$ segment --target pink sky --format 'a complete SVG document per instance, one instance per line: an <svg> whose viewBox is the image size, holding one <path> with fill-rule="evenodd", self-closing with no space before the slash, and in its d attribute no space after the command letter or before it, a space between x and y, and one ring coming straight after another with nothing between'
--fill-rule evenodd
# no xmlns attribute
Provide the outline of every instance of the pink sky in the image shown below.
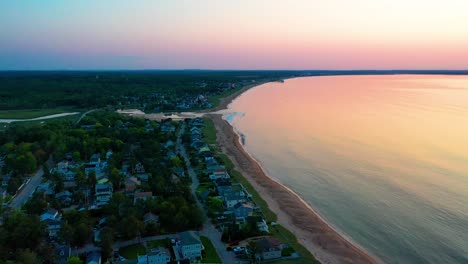
<svg viewBox="0 0 468 264"><path fill-rule="evenodd" d="M177 1L126 1L122 0L84 1L32 0L0 3L0 30L3 35L0 39L0 69L18 68L33 69L76 68L81 69L110 68L164 68L255 69L468 69L468 1L464 0L364 0L344 1L340 0L252 1L183 0Z"/></svg>

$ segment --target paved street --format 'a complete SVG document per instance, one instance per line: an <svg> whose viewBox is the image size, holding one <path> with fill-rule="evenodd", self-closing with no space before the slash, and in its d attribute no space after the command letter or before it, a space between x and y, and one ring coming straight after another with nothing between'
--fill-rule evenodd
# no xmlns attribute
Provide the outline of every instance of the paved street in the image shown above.
<svg viewBox="0 0 468 264"><path fill-rule="evenodd" d="M203 206L199 200L196 194L197 187L199 186L199 181L197 176L193 168L190 163L190 160L187 154L184 146L181 141L181 137L185 130L185 123L183 123L178 134L176 148L177 152L184 158L188 171L189 175L192 179L192 184L191 188L198 205L202 210L205 216L205 222L203 228L200 232L200 235L208 237L210 239L214 246L223 263L230 264L239 263L239 260L237 260L234 253L226 250L227 245L224 244L221 240L221 234L209 220L206 214L206 212Z"/></svg>
<svg viewBox="0 0 468 264"><path fill-rule="evenodd" d="M42 166L41 167L38 171L37 171L35 175L31 177L29 182L24 186L20 193L17 194L12 200L9 205L12 208L21 208L27 201L41 182L44 172Z"/></svg>

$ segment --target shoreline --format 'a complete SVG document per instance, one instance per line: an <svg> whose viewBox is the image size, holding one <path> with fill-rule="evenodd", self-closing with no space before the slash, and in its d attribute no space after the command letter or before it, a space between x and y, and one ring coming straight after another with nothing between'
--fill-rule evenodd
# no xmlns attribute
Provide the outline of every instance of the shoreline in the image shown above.
<svg viewBox="0 0 468 264"><path fill-rule="evenodd" d="M239 135L227 120L223 119L221 114L212 113L205 116L212 120L216 128L218 144L224 154L230 158L236 168L250 183L260 195L267 203L269 208L277 215L277 222L293 233L296 237L297 241L307 249L316 259L322 263L380 263L379 259L371 255L336 230L329 224L308 204L297 194L293 192L290 188L284 185L267 175L261 164L252 157L241 144ZM263 83L252 86L245 87L233 94L221 100L217 110L228 109L228 105L237 97L244 92L253 87L263 84Z"/></svg>

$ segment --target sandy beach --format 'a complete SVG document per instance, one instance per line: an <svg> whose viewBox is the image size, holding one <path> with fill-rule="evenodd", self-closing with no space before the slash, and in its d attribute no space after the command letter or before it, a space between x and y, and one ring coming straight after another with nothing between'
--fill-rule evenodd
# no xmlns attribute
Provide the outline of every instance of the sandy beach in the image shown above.
<svg viewBox="0 0 468 264"><path fill-rule="evenodd" d="M232 161L238 170L253 186L267 203L269 207L278 217L278 223L294 233L299 242L306 248L322 263L381 263L376 257L372 257L363 250L353 244L332 228L297 195L289 189L269 177L264 171L258 162L247 153L240 142L238 136L231 125L218 114L210 114L206 115L213 120L217 133L217 140L221 149ZM234 94L221 100L220 104L215 110L226 109L230 102L243 92L252 86L245 88Z"/></svg>

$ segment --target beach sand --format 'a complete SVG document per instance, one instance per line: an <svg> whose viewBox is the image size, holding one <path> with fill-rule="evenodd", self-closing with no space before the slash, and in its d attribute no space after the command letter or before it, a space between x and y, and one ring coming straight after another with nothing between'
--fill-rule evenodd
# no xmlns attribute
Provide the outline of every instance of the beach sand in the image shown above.
<svg viewBox="0 0 468 264"><path fill-rule="evenodd" d="M277 216L278 220L277 222L292 232L303 246L308 250L322 263L380 263L381 261L376 258L371 256L353 244L333 229L298 196L286 187L282 185L266 175L260 164L247 153L240 142L239 137L231 125L218 114L208 114L207 117L213 120L217 133L217 140L221 149L232 161L237 169L252 185L267 203L269 207ZM243 92L251 87L246 88L222 100L216 110L226 109L228 105L235 98Z"/></svg>

